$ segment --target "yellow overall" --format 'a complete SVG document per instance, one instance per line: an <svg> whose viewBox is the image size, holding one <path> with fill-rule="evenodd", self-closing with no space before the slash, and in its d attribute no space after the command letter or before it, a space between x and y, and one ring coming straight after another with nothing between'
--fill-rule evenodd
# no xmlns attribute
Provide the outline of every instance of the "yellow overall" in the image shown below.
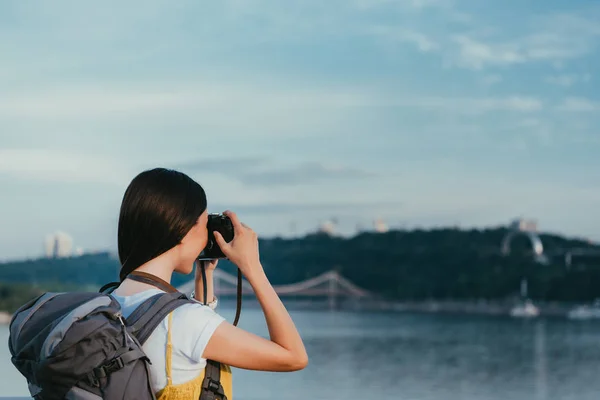
<svg viewBox="0 0 600 400"><path fill-rule="evenodd" d="M168 317L168 333L166 351L166 367L167 385L156 394L157 400L198 400L200 397L202 384L204 377L204 369L199 376L185 383L174 385L172 382L172 372L171 368L172 348L171 334L172 324L172 312ZM232 400L232 379L231 370L229 366L221 364L221 370L220 381L228 400Z"/></svg>

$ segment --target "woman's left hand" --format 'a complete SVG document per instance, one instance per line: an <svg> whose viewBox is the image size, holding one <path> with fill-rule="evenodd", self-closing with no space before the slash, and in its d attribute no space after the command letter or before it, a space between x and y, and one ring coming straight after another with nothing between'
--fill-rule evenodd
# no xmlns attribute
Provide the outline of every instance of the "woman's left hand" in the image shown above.
<svg viewBox="0 0 600 400"><path fill-rule="evenodd" d="M206 272L210 272L214 271L218 263L218 259L214 259L216 260L202 261L198 261L196 266L195 277L196 280L202 280L201 265L200 263L204 263L205 269Z"/></svg>

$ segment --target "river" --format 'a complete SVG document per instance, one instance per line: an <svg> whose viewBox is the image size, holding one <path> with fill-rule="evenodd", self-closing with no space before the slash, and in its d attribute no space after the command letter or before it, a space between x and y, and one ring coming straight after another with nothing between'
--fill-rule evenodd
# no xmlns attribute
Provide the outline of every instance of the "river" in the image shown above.
<svg viewBox="0 0 600 400"><path fill-rule="evenodd" d="M595 400L600 398L600 322L569 321L562 319L517 320L504 317L460 316L425 314L328 312L310 311L293 311L292 315L305 341L310 360L309 366L301 372L279 374L234 370L234 398L240 400L298 400L369 399L462 400ZM25 381L11 364L7 346L8 330L6 326L0 328L0 380L1 396L28 396ZM266 336L266 326L258 310L244 309L239 326ZM233 317L233 309L221 311L230 321Z"/></svg>

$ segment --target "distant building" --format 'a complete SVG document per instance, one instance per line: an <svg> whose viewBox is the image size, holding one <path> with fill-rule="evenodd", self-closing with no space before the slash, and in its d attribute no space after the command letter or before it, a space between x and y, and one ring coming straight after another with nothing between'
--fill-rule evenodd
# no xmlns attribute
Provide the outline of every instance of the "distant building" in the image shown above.
<svg viewBox="0 0 600 400"><path fill-rule="evenodd" d="M71 236L64 232L56 232L46 237L45 246L45 254L47 258L58 258L69 257L73 255L73 240Z"/></svg>
<svg viewBox="0 0 600 400"><path fill-rule="evenodd" d="M513 230L519 231L536 232L537 230L537 222L532 220L518 219L516 219L511 223L510 228Z"/></svg>
<svg viewBox="0 0 600 400"><path fill-rule="evenodd" d="M387 224L382 220L384 219L376 219L374 222L373 227L375 232L382 233L388 232L388 229L389 231Z"/></svg>
<svg viewBox="0 0 600 400"><path fill-rule="evenodd" d="M318 229L318 233L323 233L331 236L335 235L336 230L335 227L335 223L332 221L326 221L320 225Z"/></svg>

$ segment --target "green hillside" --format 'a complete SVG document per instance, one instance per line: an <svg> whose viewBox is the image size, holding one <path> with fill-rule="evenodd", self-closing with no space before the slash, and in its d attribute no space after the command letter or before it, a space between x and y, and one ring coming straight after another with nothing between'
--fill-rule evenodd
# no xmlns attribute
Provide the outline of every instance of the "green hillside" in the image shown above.
<svg viewBox="0 0 600 400"><path fill-rule="evenodd" d="M348 239L316 234L296 239L265 239L260 242L261 257L268 275L274 284L292 283L312 277L333 268L358 285L391 300L452 299L502 299L516 294L522 277L528 277L531 296L541 300L572 301L587 301L600 297L600 258L576 259L572 268L566 269L560 250L567 248L595 247L587 242L553 235L541 235L546 251L555 255L548 266L534 263L530 253L530 245L525 237L515 238L511 255L507 257L500 254L500 244L507 231L503 229L471 230L438 229L430 230L396 231L381 234L364 233ZM81 287L96 289L103 284L116 279L119 267L118 260L107 252L63 259L44 259L17 261L0 264L0 306L12 310L16 293L20 300L46 288ZM179 285L191 277L175 276L173 284ZM234 272L233 266L225 261L219 265L229 272Z"/></svg>

